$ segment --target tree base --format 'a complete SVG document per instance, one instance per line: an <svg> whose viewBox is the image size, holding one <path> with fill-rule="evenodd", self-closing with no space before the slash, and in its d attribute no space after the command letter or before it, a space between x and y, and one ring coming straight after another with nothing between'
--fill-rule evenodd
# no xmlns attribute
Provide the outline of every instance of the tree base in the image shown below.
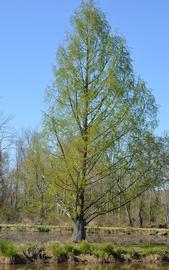
<svg viewBox="0 0 169 270"><path fill-rule="evenodd" d="M73 230L72 239L73 242L79 242L86 239L86 234L85 223L83 219L78 218L78 220L77 218L74 222Z"/></svg>

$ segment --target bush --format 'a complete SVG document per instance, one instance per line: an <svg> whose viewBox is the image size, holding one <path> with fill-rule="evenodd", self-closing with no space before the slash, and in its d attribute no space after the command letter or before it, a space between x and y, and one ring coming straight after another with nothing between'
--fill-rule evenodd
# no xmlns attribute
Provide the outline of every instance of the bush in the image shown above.
<svg viewBox="0 0 169 270"><path fill-rule="evenodd" d="M0 250L3 255L7 257L14 257L16 254L16 249L12 242L11 242L7 240L1 240L0 243Z"/></svg>
<svg viewBox="0 0 169 270"><path fill-rule="evenodd" d="M41 225L36 228L38 232L49 232L50 231L48 227L45 225Z"/></svg>

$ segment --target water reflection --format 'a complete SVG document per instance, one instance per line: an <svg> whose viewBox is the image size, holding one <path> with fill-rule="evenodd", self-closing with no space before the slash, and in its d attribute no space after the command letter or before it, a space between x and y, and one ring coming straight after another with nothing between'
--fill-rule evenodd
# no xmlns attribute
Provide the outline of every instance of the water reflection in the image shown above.
<svg viewBox="0 0 169 270"><path fill-rule="evenodd" d="M17 265L12 266L4 265L0 265L0 270L167 270L169 269L169 265L157 266L159 265L152 265L146 266L139 264L135 264L131 265L107 265L99 266L101 265L89 266L83 266L85 265L80 266L60 265L55 266L33 265L25 265L27 266Z"/></svg>

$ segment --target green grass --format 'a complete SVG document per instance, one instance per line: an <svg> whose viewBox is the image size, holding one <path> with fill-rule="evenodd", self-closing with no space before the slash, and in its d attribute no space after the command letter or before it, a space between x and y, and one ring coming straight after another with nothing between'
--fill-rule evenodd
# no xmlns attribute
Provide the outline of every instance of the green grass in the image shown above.
<svg viewBox="0 0 169 270"><path fill-rule="evenodd" d="M77 248L80 253L85 254L90 254L91 252L91 248L92 244L91 244L85 240L77 244Z"/></svg>
<svg viewBox="0 0 169 270"><path fill-rule="evenodd" d="M64 244L64 248L68 256L77 255L81 254L80 253L80 252L77 247L73 244L67 243L69 244Z"/></svg>
<svg viewBox="0 0 169 270"><path fill-rule="evenodd" d="M92 255L94 255L96 257L103 259L107 257L107 256L115 253L115 250L114 245L107 243L108 244L104 243L102 244L93 244L92 247Z"/></svg>
<svg viewBox="0 0 169 270"><path fill-rule="evenodd" d="M120 246L122 247L116 247L115 246L114 251L121 254L127 254L131 255L135 253L139 253L148 255L155 254L159 255L163 254L167 252L169 252L169 247L165 246L146 246L142 247L136 246L122 246L124 247Z"/></svg>
<svg viewBox="0 0 169 270"><path fill-rule="evenodd" d="M92 255L93 255L98 258L104 259L105 258L107 254L104 250L100 249L94 249L92 253Z"/></svg>
<svg viewBox="0 0 169 270"><path fill-rule="evenodd" d="M155 247L151 246L153 247L149 246L145 246L144 248L143 246L143 252L146 254L156 254L160 255L165 253L168 252L169 252L169 247L165 246L153 246Z"/></svg>
<svg viewBox="0 0 169 270"><path fill-rule="evenodd" d="M127 254L132 256L136 253L148 255L154 254L159 255L166 254L164 253L169 252L169 247L165 246L145 246L141 247L137 246L115 246L110 243L90 243L86 241L82 241L81 243L75 244L71 243L65 244L61 244L57 243L52 246L52 252L53 256L59 256L64 254L65 255L69 256L83 254L89 254L99 258L104 258L109 255L117 254L122 255Z"/></svg>
<svg viewBox="0 0 169 270"><path fill-rule="evenodd" d="M99 244L93 244L86 241L82 241L81 243L75 244L57 244L53 245L52 250L52 254L57 257L64 254L65 255L69 256L83 254L89 254L101 259L105 258L110 255L117 254L127 254L132 256L136 253L138 253L148 255L155 254L160 255L164 254L169 251L169 247L165 246L147 246L143 247L135 246L115 246L111 244L107 243Z"/></svg>
<svg viewBox="0 0 169 270"><path fill-rule="evenodd" d="M36 231L39 232L49 232L50 230L48 226L44 225L40 225L36 227Z"/></svg>
<svg viewBox="0 0 169 270"><path fill-rule="evenodd" d="M58 257L63 255L70 256L84 254L91 254L92 252L92 244L86 241L83 241L77 244L70 243L62 244L59 243L52 245L52 253L54 257Z"/></svg>
<svg viewBox="0 0 169 270"><path fill-rule="evenodd" d="M110 255L123 255L127 254L131 256L135 254L136 253L144 255L149 255L153 254L160 255L164 254L169 251L169 247L165 246L141 246L143 247L137 246L115 246L110 243L90 243L86 241L81 242L77 244L73 243L67 243L63 244L59 243L47 243L44 247L48 254L57 257L64 255L68 257L74 256L74 255L87 254L103 259L107 258ZM24 250L28 253L33 253L36 247L37 243L33 245L23 244L18 245L14 245L11 241L5 240L0 240L0 253L7 257L12 257L16 255L17 251L20 253Z"/></svg>
<svg viewBox="0 0 169 270"><path fill-rule="evenodd" d="M67 255L68 251L67 252L64 246L65 245L58 244L54 245L52 247L52 253L54 257L58 257L63 255Z"/></svg>
<svg viewBox="0 0 169 270"><path fill-rule="evenodd" d="M7 257L12 257L16 255L16 248L12 242L7 240L0 240L0 250L1 254L2 254Z"/></svg>

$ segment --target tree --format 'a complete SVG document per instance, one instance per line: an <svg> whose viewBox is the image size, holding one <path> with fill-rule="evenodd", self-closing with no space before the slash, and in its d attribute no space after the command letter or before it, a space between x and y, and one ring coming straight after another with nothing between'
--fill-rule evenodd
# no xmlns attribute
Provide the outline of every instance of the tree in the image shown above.
<svg viewBox="0 0 169 270"><path fill-rule="evenodd" d="M147 199L145 199L145 194L141 191L152 190L156 190L157 188L161 188L164 183L166 186L166 167L168 163L168 152L166 146L165 138L154 137L151 133L147 132L144 136L138 139L134 140L127 151L128 155L130 156L130 160L127 165L123 164L118 173L118 178L117 187L120 192L120 199L126 202L129 201L125 207L127 211L128 218L130 227L133 225L131 213L131 199L135 197L136 198L137 194L140 193L139 213L140 226L143 226L144 204L147 208ZM140 181L139 186L137 181ZM133 185L134 182L137 185Z"/></svg>
<svg viewBox="0 0 169 270"><path fill-rule="evenodd" d="M59 48L57 56L57 65L54 69L55 81L47 90L48 111L44 115L44 123L45 131L48 137L52 155L56 158L57 167L56 174L57 178L56 185L56 191L58 198L65 189L67 199L61 202L72 218L74 225L72 240L77 241L85 239L85 226L95 218L110 212L125 205L145 191L151 184L149 180L144 177L140 178L140 174L135 172L136 164L133 160L141 152L140 140L147 131L151 131L156 126L156 117L157 107L153 96L142 79L135 76L132 65L132 61L124 39L120 36L111 33L111 29L102 11L91 1L83 2L72 18L72 32L68 36L64 46ZM128 181L131 173L136 176Z"/></svg>
<svg viewBox="0 0 169 270"><path fill-rule="evenodd" d="M23 213L29 214L29 217L43 224L47 217L47 213L49 213L49 204L52 196L48 193L50 184L49 180L50 170L49 157L45 150L45 144L42 136L40 133L34 132L28 130L24 132L23 137L18 139L17 146L17 154L16 173L17 183L21 192L20 201L20 207Z"/></svg>
<svg viewBox="0 0 169 270"><path fill-rule="evenodd" d="M1 112L0 115L0 206L3 207L7 198L7 188L8 184L7 182L8 178L9 164L9 149L12 143L12 132L10 126L9 128L9 123L11 119L10 117L5 117Z"/></svg>

